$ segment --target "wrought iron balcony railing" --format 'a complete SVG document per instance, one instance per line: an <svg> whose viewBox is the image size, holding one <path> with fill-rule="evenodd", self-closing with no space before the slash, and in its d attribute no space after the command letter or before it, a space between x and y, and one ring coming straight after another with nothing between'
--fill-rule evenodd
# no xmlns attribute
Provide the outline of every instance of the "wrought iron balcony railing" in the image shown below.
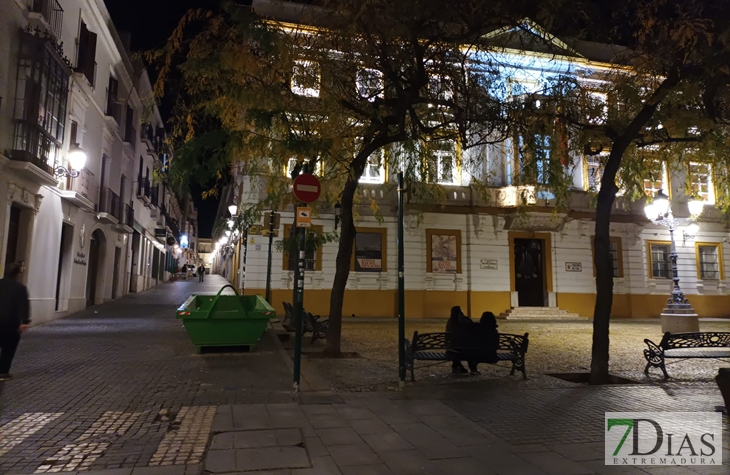
<svg viewBox="0 0 730 475"><path fill-rule="evenodd" d="M128 123L127 124L125 128L125 134L124 141L129 143L133 146L137 145L136 144L136 140L137 134L136 130L134 126Z"/></svg>
<svg viewBox="0 0 730 475"><path fill-rule="evenodd" d="M107 187L101 188L100 201L96 210L101 213L107 213L109 214L121 222L122 220L121 204L119 196Z"/></svg>
<svg viewBox="0 0 730 475"><path fill-rule="evenodd" d="M140 176L138 180L138 186L137 197L145 197L150 198L150 183L149 179L144 177Z"/></svg>
<svg viewBox="0 0 730 475"><path fill-rule="evenodd" d="M152 205L157 206L158 206L158 202L159 188L158 186L155 186L151 187L151 192L150 201Z"/></svg>
<svg viewBox="0 0 730 475"><path fill-rule="evenodd" d="M31 163L49 175L53 176L55 168L58 162L59 143L55 140L40 126L31 122L23 120L17 120L15 126L14 146L10 156L11 159Z"/></svg>
<svg viewBox="0 0 730 475"><path fill-rule="evenodd" d="M32 0L30 7L30 11L33 13L39 13L48 25L50 33L57 39L61 37L63 18L63 10L58 1L59 0Z"/></svg>
<svg viewBox="0 0 730 475"><path fill-rule="evenodd" d="M122 219L119 221L123 224L130 227L133 227L134 219L134 209L131 204L125 203L123 207Z"/></svg>

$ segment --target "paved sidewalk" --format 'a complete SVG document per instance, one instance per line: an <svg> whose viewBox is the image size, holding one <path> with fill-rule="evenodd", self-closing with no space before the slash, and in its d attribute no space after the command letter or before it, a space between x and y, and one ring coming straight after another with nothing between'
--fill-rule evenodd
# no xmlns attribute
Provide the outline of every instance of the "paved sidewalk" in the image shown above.
<svg viewBox="0 0 730 475"><path fill-rule="evenodd" d="M730 474L730 433L724 431L723 467L606 467L603 463L603 418L606 411L710 411L722 403L718 389L710 385L686 387L631 385L600 387L573 386L548 388L508 385L495 378L451 384L421 384L386 393L291 393L291 362L272 333L268 333L254 353L197 355L173 310L192 293L214 293L227 282L218 276L209 276L204 284L189 281L166 284L31 330L24 336L13 370L17 378L0 385L0 475L55 473L78 475L198 475L202 474L309 475L471 475L653 474L660 475Z"/></svg>
<svg viewBox="0 0 730 475"><path fill-rule="evenodd" d="M490 430L471 420L452 406L462 404L459 396L453 394L449 404L429 397L413 398L403 394L378 395L370 394L335 396L302 395L300 404L269 404L219 407L213 426L214 434L204 467L206 473L231 474L263 473L281 475L399 475L422 474L445 475L521 475L660 474L665 475L730 474L730 434L724 433L724 466L706 467L612 467L604 466L603 414L595 410L586 415L580 407L573 410L569 421L570 431L560 422L564 409L579 399L588 404L608 403L604 410L637 409L659 396L657 390L641 394L632 402L621 399L622 393L618 388L580 390L578 395L567 398L557 412L541 404L551 397L565 398L564 392L535 400L539 395L533 391L502 396L503 401L513 399L510 407L490 407L487 400L481 410L483 414L500 414L502 419L510 419L515 427L505 438L502 425L493 425ZM703 409L701 401L685 405L685 409ZM554 437L546 436L557 424L558 428ZM672 398L666 397L654 403L658 406ZM543 410L541 415L534 414L540 406Z"/></svg>

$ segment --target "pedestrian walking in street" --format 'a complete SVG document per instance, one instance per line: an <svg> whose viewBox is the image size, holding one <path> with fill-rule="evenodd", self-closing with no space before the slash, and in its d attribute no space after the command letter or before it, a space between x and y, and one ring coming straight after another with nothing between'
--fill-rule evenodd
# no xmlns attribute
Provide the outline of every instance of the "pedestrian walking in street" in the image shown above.
<svg viewBox="0 0 730 475"><path fill-rule="evenodd" d="M0 281L0 381L11 379L10 368L21 337L21 333L27 329L30 322L29 313L29 300L26 287L18 279L22 269L21 264L12 263L7 266L4 276Z"/></svg>
<svg viewBox="0 0 730 475"><path fill-rule="evenodd" d="M205 268L202 264L198 267L197 273L198 271L199 282L204 282Z"/></svg>

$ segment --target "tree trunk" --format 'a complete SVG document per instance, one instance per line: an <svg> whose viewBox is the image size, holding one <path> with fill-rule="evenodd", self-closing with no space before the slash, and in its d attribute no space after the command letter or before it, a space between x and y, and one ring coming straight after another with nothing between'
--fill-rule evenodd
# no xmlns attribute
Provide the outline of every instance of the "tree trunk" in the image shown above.
<svg viewBox="0 0 730 475"><path fill-rule="evenodd" d="M344 187L341 199L341 232L336 260L336 271L332 289L330 302L329 323L327 335L327 345L324 352L332 357L341 353L342 310L346 286L349 275L351 258L356 230L354 223L353 214L354 195L358 186L358 178L350 177Z"/></svg>
<svg viewBox="0 0 730 475"><path fill-rule="evenodd" d="M591 369L590 384L605 384L609 382L609 325L611 313L613 294L613 272L612 257L610 251L610 222L611 212L617 189L612 182L612 186L602 185L597 198L596 221L594 243L594 257L596 269L596 302L594 312Z"/></svg>
<svg viewBox="0 0 730 475"><path fill-rule="evenodd" d="M620 167L622 158L629 146L650 121L663 98L679 84L680 78L678 71L672 71L663 81L622 133L614 138L610 155L605 167L597 200L594 246L594 261L596 268L596 305L594 311L592 351L590 384L605 384L609 382L609 349L610 343L609 334L610 320L613 296L613 268L610 250L610 223L611 213L617 191L616 177Z"/></svg>
<svg viewBox="0 0 730 475"><path fill-rule="evenodd" d="M332 356L340 355L341 350L342 309L344 301L344 295L350 270L350 265L356 231L353 213L354 197L369 157L376 150L397 140L400 136L377 135L371 130L365 134L362 147L351 163L351 172L344 186L340 200L341 206L341 231L338 251L336 259L336 270L330 300L329 324L327 334L327 345L325 349L325 354Z"/></svg>

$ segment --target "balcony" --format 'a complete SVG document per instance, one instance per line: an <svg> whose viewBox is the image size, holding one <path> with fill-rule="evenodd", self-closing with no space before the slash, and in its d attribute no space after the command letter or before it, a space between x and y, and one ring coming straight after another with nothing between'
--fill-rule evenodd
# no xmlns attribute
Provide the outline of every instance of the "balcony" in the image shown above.
<svg viewBox="0 0 730 475"><path fill-rule="evenodd" d="M97 219L103 223L117 225L120 221L122 216L120 199L118 195L108 188L105 187L101 189L99 205L97 207Z"/></svg>
<svg viewBox="0 0 730 475"><path fill-rule="evenodd" d="M157 138L155 135L155 128L150 124L142 124L142 130L140 130L140 139L146 144L148 149L157 151Z"/></svg>
<svg viewBox="0 0 730 475"><path fill-rule="evenodd" d="M137 197L147 206L150 204L150 183L149 179L141 176L138 179Z"/></svg>
<svg viewBox="0 0 730 475"><path fill-rule="evenodd" d="M30 20L38 20L54 38L59 39L61 35L63 19L63 10L57 0L31 0L29 7L31 13Z"/></svg>
<svg viewBox="0 0 730 475"><path fill-rule="evenodd" d="M154 146L153 140L154 142L154 129L151 124L147 123L142 123L140 130L140 140L145 143L146 143L149 148Z"/></svg>
<svg viewBox="0 0 730 475"><path fill-rule="evenodd" d="M151 124L143 124L140 133L140 138L146 145L149 151L153 151L156 153L160 153L162 149L163 138L160 134L160 130L164 131L164 129L157 129L157 132Z"/></svg>
<svg viewBox="0 0 730 475"><path fill-rule="evenodd" d="M165 206L162 202L159 207L159 212L157 218L157 225L164 228L166 219L167 211Z"/></svg>
<svg viewBox="0 0 730 475"><path fill-rule="evenodd" d="M106 117L108 118L112 118L117 125L118 126L121 122L121 104L114 99L109 98L107 102Z"/></svg>
<svg viewBox="0 0 730 475"><path fill-rule="evenodd" d="M58 152L60 144L57 142L38 125L24 120L17 120L15 126L14 148L10 154L11 163L9 166L27 178L43 185L55 186L58 182L54 175Z"/></svg>
<svg viewBox="0 0 730 475"><path fill-rule="evenodd" d="M136 141L137 133L135 128L132 124L127 123L125 127L124 142L129 143L132 147L136 147Z"/></svg>
<svg viewBox="0 0 730 475"><path fill-rule="evenodd" d="M119 232L128 234L134 232L133 225L134 227L134 210L131 204L126 203L121 206L121 214L119 223L115 225L115 229Z"/></svg>
<svg viewBox="0 0 730 475"><path fill-rule="evenodd" d="M67 177L64 189L59 191L61 198L84 210L90 211L94 209L94 204L91 200L90 190L93 183L94 174L85 168L80 171L79 177L75 178Z"/></svg>
<svg viewBox="0 0 730 475"><path fill-rule="evenodd" d="M157 207L159 202L158 198L159 192L159 186L155 186L153 187L152 187L150 191L151 191L150 201L151 205Z"/></svg>
<svg viewBox="0 0 730 475"><path fill-rule="evenodd" d="M179 226L176 219L166 216L166 225L170 232L175 238L177 240L179 240L180 235Z"/></svg>

